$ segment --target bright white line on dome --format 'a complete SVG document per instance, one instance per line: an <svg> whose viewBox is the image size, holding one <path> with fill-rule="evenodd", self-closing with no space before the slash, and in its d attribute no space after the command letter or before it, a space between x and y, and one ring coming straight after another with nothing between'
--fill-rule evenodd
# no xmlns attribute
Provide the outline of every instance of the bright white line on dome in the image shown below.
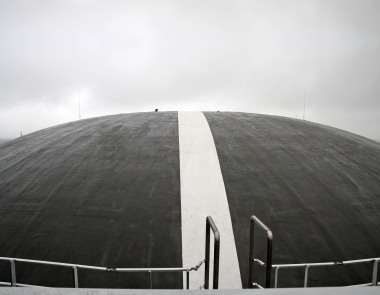
<svg viewBox="0 0 380 295"><path fill-rule="evenodd" d="M221 235L219 283L219 289L233 289L242 288L238 261L229 207L218 157L212 134L203 112L178 112L179 138L181 195L182 239L183 267L190 267L196 265L199 261L204 259L205 253L205 222L208 215L212 217ZM195 289L204 284L204 271L190 272L190 289ZM212 261L210 267L210 288L212 288ZM213 252L209 253L213 260Z"/></svg>

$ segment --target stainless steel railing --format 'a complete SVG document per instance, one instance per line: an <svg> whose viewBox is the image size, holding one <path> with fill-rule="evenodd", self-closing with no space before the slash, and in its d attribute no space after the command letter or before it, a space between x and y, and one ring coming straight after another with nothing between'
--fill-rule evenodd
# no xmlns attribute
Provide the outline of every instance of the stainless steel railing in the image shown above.
<svg viewBox="0 0 380 295"><path fill-rule="evenodd" d="M292 264L276 264L272 265L272 257L273 235L270 229L255 216L251 216L250 233L249 262L248 288L258 287L259 288L263 288L261 285L253 281L253 262L258 264L266 269L266 277L265 288L271 288L271 276L272 268L275 268L275 278L274 287L278 288L278 275L280 269L291 268L304 268L304 287L308 287L309 269L314 267L329 266L344 265L364 263L368 263L373 262L373 268L371 282L364 285L369 285L376 286L378 282L378 266L380 259L380 257L364 259L333 262L308 263ZM259 259L254 258L254 242L255 224L256 224L267 233L267 262L265 263Z"/></svg>
<svg viewBox="0 0 380 295"><path fill-rule="evenodd" d="M252 288L254 287L264 289L261 285L253 281L253 263L256 263L265 268L266 272L265 281L265 288L270 288L271 284L271 279L272 267L275 271L274 287L278 288L278 273L280 269L289 268L305 268L304 279L304 287L308 287L309 268L325 266L331 266L352 264L367 263L373 262L373 266L371 282L365 285L377 286L378 278L378 272L380 257L363 259L334 262L301 263L293 264L272 264L273 235L271 230L259 219L254 214L251 218L249 253L249 265L248 284L248 288ZM256 224L267 233L267 262L265 263L259 259L254 258L254 244L255 224Z"/></svg>
<svg viewBox="0 0 380 295"><path fill-rule="evenodd" d="M214 235L214 255L213 278L213 289L218 289L219 275L219 267L220 245L220 235L218 230L211 216L206 217L206 238L205 261L205 280L204 287L205 289L209 289L209 276L210 254L210 227L213 231Z"/></svg>
<svg viewBox="0 0 380 295"><path fill-rule="evenodd" d="M260 228L266 232L267 236L267 263L265 264L266 270L266 278L265 287L270 289L271 280L272 258L273 236L272 231L262 222L255 216L253 215L250 220L250 235L249 258L249 265L248 288L259 287L257 288L262 288L257 282L253 282L253 263L256 259L254 257L254 242L255 224L257 224Z"/></svg>
<svg viewBox="0 0 380 295"><path fill-rule="evenodd" d="M4 257L0 257L0 261L10 261L10 266L11 282L0 282L0 285L17 286L31 286L28 285L17 283L16 276L16 262L58 266L73 268L73 280L74 288L79 288L79 281L78 270L83 269L99 271L116 272L140 272L149 274L149 286L151 290L153 287L153 283L152 274L155 272L186 272L186 289L189 289L189 273L192 271L197 271L204 262L205 264L205 275L204 288L208 290L209 286L210 251L210 227L214 234L214 255L213 278L213 288L217 290L219 279L219 263L220 241L220 234L212 218L209 215L206 219L206 230L205 253L205 259L199 262L195 267L187 268L181 268L177 267L169 268L113 268L76 264L56 262L38 260Z"/></svg>
<svg viewBox="0 0 380 295"><path fill-rule="evenodd" d="M4 257L0 257L0 260L5 261L9 261L10 263L11 282L0 282L0 285L21 286L26 286L23 284L17 283L16 276L16 262L30 263L34 264L51 265L55 266L68 267L73 269L73 276L74 288L79 288L79 281L78 270L83 269L99 271L114 272L140 272L149 274L149 285L152 290L153 286L152 273L157 272L186 272L186 288L189 289L189 272L198 270L204 262L204 260L199 262L195 267L187 268L180 268L176 267L170 268L111 268L95 266L76 264L56 262L37 260L17 258Z"/></svg>
<svg viewBox="0 0 380 295"><path fill-rule="evenodd" d="M278 275L280 269L293 268L304 268L304 288L308 287L308 283L309 271L310 268L326 266L330 266L345 265L353 264L368 263L373 262L373 268L371 282L362 285L369 285L376 286L378 281L378 264L380 260L380 256L376 258L372 258L353 260L334 262L307 263L291 264L275 264L271 267L275 269L275 277L274 288L278 288ZM254 262L265 268L266 264L262 261L258 259L254 259Z"/></svg>

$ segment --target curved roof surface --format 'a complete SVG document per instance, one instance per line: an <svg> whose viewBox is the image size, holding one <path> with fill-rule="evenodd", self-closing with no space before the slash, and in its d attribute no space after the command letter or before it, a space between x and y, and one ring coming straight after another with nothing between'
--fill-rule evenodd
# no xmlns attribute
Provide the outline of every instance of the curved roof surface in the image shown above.
<svg viewBox="0 0 380 295"><path fill-rule="evenodd" d="M181 193L180 156L178 112L158 112L115 115L78 121L42 130L0 145L0 256L15 257L114 267L168 267L183 266L182 224ZM286 118L245 113L204 112L214 142L228 203L242 285L246 287L248 268L249 218L254 214L270 227L274 234L273 263L284 263L336 261L380 256L380 144L344 131L308 122ZM82 270L80 287L112 287L145 288L149 285L147 274L124 274L110 273L106 276ZM18 279L25 283L69 287L72 283L71 270L54 270L55 276L49 275L53 269L19 264L17 268ZM326 276L317 272L310 274L310 285L358 283L369 280L371 268L355 267ZM154 274L154 288L182 288L182 274ZM279 278L290 286L302 285L303 274L290 272ZM0 266L0 277L9 277L8 264ZM204 241L193 240L204 249ZM264 243L259 246L258 253L264 252Z"/></svg>

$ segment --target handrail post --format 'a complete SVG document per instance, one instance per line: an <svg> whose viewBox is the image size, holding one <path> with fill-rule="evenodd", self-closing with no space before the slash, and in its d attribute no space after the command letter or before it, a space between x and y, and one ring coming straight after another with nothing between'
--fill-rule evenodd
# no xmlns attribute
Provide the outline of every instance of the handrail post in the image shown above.
<svg viewBox="0 0 380 295"><path fill-rule="evenodd" d="M253 271L254 253L254 228L252 220L253 217L251 217L250 230L250 235L249 254L249 268L248 283L247 288L252 288L253 276Z"/></svg>
<svg viewBox="0 0 380 295"><path fill-rule="evenodd" d="M206 231L205 250L205 273L204 288L207 289L209 288L209 266L210 248L210 229L206 220Z"/></svg>
<svg viewBox="0 0 380 295"><path fill-rule="evenodd" d="M378 269L378 260L375 259L373 265L372 283L372 286L377 286Z"/></svg>
<svg viewBox="0 0 380 295"><path fill-rule="evenodd" d="M186 289L189 289L189 270L187 270L186 273Z"/></svg>
<svg viewBox="0 0 380 295"><path fill-rule="evenodd" d="M257 223L261 229L265 231L267 235L267 253L266 274L266 279L265 288L270 288L271 284L271 279L272 259L273 237L272 231L262 222L254 215L250 218L250 235L249 258L249 269L248 284L248 288L252 288L253 276L254 249L254 238L255 224Z"/></svg>
<svg viewBox="0 0 380 295"><path fill-rule="evenodd" d="M16 272L15 261L13 258L11 261L10 259L11 273L11 286L16 287Z"/></svg>
<svg viewBox="0 0 380 295"><path fill-rule="evenodd" d="M308 286L308 279L309 265L306 265L305 268L304 283L304 288L307 288Z"/></svg>
<svg viewBox="0 0 380 295"><path fill-rule="evenodd" d="M75 265L73 268L74 284L74 288L78 288L79 287L78 276L78 267Z"/></svg>
<svg viewBox="0 0 380 295"><path fill-rule="evenodd" d="M206 221L206 230L205 253L205 277L204 288L209 290L209 274L210 252L210 226L213 231L214 235L214 256L213 279L213 289L218 289L219 273L219 267L220 245L220 235L218 230L211 216L207 216Z"/></svg>
<svg viewBox="0 0 380 295"><path fill-rule="evenodd" d="M278 286L278 274L279 268L277 267L275 267L275 279L274 288L277 288Z"/></svg>
<svg viewBox="0 0 380 295"><path fill-rule="evenodd" d="M152 272L150 268L148 272L149 272L149 279L150 289L153 289L152 274Z"/></svg>

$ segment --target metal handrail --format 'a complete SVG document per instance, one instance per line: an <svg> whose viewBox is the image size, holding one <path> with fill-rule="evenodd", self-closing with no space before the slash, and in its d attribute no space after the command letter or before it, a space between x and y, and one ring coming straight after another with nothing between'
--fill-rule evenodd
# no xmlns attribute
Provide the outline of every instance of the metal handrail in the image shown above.
<svg viewBox="0 0 380 295"><path fill-rule="evenodd" d="M266 232L267 236L267 263L263 265L266 267L266 277L265 288L270 288L271 282L272 257L273 237L272 231L261 221L254 215L250 218L250 235L249 258L249 269L248 284L248 288L253 288L251 287L256 286L262 287L256 283L253 283L253 263L256 259L254 257L254 238L255 224L258 224L260 228Z"/></svg>
<svg viewBox="0 0 380 295"><path fill-rule="evenodd" d="M372 258L353 260L334 262L307 263L291 264L275 264L271 266L275 269L275 280L274 287L277 288L278 286L278 273L279 269L292 268L305 268L304 277L304 288L308 287L308 282L309 268L315 267L330 266L346 265L353 264L366 263L373 262L373 267L372 278L371 283L365 284L363 285L369 285L376 286L378 281L378 264L380 260L380 257ZM258 259L254 259L254 262L258 263L261 266L265 266L264 262Z"/></svg>
<svg viewBox="0 0 380 295"><path fill-rule="evenodd" d="M210 226L213 231L214 235L214 256L213 279L213 289L218 289L219 273L219 267L220 245L220 235L218 230L211 216L206 217L206 232L205 267L205 278L204 287L205 289L209 289L209 277L210 255Z"/></svg>
<svg viewBox="0 0 380 295"><path fill-rule="evenodd" d="M50 265L65 267L69 267L73 268L73 277L74 287L79 288L78 269L82 269L102 271L113 272L145 272L149 273L149 284L151 289L153 288L152 273L155 272L186 272L187 278L186 288L189 289L189 271L197 271L205 261L200 261L195 267L187 268L180 268L176 267L170 268L112 268L86 265L66 263L37 260L17 258L4 257L0 257L0 260L6 261L10 261L11 275L11 283L4 282L0 282L0 285L22 286L26 286L25 284L21 284L16 282L16 262L31 263L35 264Z"/></svg>
<svg viewBox="0 0 380 295"><path fill-rule="evenodd" d="M78 269L83 269L112 272L145 272L149 273L149 284L151 289L153 288L152 273L155 272L186 272L186 289L189 289L189 275L190 271L197 271L204 262L205 264L205 277L204 288L209 289L209 278L210 256L210 227L213 231L214 235L214 256L213 279L213 289L218 289L219 275L220 238L219 232L211 216L206 217L206 234L205 259L199 262L195 267L187 268L180 268L176 267L170 268L112 268L77 264L56 262L18 258L0 257L0 260L9 261L11 270L11 282L0 282L0 285L23 286L26 284L16 283L16 262L32 263L36 264L51 265L65 267L71 267L73 270L73 280L75 288L79 288Z"/></svg>
<svg viewBox="0 0 380 295"><path fill-rule="evenodd" d="M378 286L378 267L380 258L372 258L353 260L334 262L307 263L291 264L276 264L272 265L272 255L273 239L273 235L270 229L254 215L251 217L250 232L249 266L248 288L251 288L255 287L260 288L264 288L256 282L253 282L253 263L256 262L261 266L266 268L266 283L265 287L270 289L271 283L271 271L273 267L275 270L275 278L274 287L277 288L278 286L278 273L279 269L284 268L305 268L304 277L304 288L308 287L309 268L314 267L343 265L373 262L373 266L372 277L371 283L363 284L366 285ZM254 258L254 236L255 226L256 222L267 234L267 264L258 259Z"/></svg>

